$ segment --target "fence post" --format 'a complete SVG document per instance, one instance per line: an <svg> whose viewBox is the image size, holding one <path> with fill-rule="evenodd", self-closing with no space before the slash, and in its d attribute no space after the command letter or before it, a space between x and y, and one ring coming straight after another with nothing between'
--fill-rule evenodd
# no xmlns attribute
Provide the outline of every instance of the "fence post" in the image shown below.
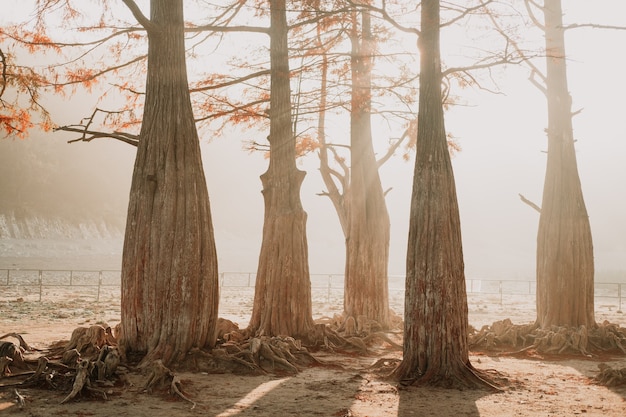
<svg viewBox="0 0 626 417"><path fill-rule="evenodd" d="M39 302L43 301L42 300L42 270L39 270L38 272L39 290Z"/></svg>
<svg viewBox="0 0 626 417"><path fill-rule="evenodd" d="M327 303L330 303L331 290L332 280L332 274L329 274L328 279L328 288L327 299Z"/></svg>
<svg viewBox="0 0 626 417"><path fill-rule="evenodd" d="M102 271L99 271L99 277L97 291L97 295L96 302L99 302L101 288L102 282Z"/></svg>
<svg viewBox="0 0 626 417"><path fill-rule="evenodd" d="M618 292L619 304L618 313L622 313L622 293L621 288L622 290L622 285L620 282L618 285Z"/></svg>

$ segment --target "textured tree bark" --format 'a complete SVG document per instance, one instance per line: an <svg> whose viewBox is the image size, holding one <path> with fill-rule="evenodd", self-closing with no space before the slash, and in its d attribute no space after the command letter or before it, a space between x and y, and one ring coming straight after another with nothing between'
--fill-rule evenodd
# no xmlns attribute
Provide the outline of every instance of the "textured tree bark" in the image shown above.
<svg viewBox="0 0 626 417"><path fill-rule="evenodd" d="M351 177L349 187L346 191L346 216L347 220L344 307L346 317L358 318L362 316L377 321L384 329L390 326L388 291L388 271L390 222L372 142L371 115L371 74L374 50L369 11L360 11L361 21L358 25L357 12L354 12L351 37L352 47L351 61L352 73L351 124Z"/></svg>
<svg viewBox="0 0 626 417"><path fill-rule="evenodd" d="M123 338L121 344L127 353L145 354L144 362L159 359L168 364L181 360L192 347L213 346L218 304L218 275L217 260L208 194L202 164L199 143L190 100L186 71L183 28L183 0L152 0L150 4L149 45L145 107L131 187L122 265L122 294L121 319Z"/></svg>
<svg viewBox="0 0 626 417"><path fill-rule="evenodd" d="M439 40L440 0L424 0L421 4L421 34L419 39L420 57L420 87L416 160L411 203L407 261L403 360L392 376L409 383L429 384L447 387L466 386L474 387L488 384L469 363L468 340L468 314L459 213L453 173L446 139L441 90L441 73Z"/></svg>
<svg viewBox="0 0 626 417"><path fill-rule="evenodd" d="M575 154L570 97L567 83L564 33L560 0L545 0L544 6L547 71L546 83L548 106L548 155L537 242L537 321L542 328L553 326L581 326L592 327L596 325L594 315L594 267L592 238L589 220L584 201Z"/></svg>
<svg viewBox="0 0 626 417"><path fill-rule="evenodd" d="M286 335L308 340L313 326L310 282L306 233L306 213L301 205L300 189L305 173L296 168L296 144L291 125L291 102L287 34L286 8L284 0L270 0L271 15L270 48L271 71L270 126L270 158L268 170L261 176L265 209L263 237L256 280L254 303L249 329L259 335L279 336Z"/></svg>

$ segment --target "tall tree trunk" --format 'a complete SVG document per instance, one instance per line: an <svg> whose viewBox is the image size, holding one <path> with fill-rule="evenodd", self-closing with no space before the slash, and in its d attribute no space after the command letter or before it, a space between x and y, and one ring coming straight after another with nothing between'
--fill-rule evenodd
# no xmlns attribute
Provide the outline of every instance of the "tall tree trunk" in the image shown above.
<svg viewBox="0 0 626 417"><path fill-rule="evenodd" d="M594 309L594 266L592 236L577 167L572 126L571 99L568 89L566 69L564 33L562 18L561 0L545 0L544 6L547 71L546 83L548 106L548 156L537 242L537 314L538 324L545 329L551 326L595 326Z"/></svg>
<svg viewBox="0 0 626 417"><path fill-rule="evenodd" d="M468 312L459 214L453 173L446 138L441 89L441 72L439 39L440 11L440 0L424 0L421 4L421 34L419 39L420 57L420 86L416 159L411 204L407 260L403 360L393 375L399 380L448 387L481 385L486 383L469 362L468 343Z"/></svg>
<svg viewBox="0 0 626 417"><path fill-rule="evenodd" d="M270 0L271 16L270 45L271 75L270 122L270 158L268 170L261 176L265 206L263 237L257 275L253 309L249 328L258 334L271 335L287 335L304 339L308 338L313 327L311 294L306 233L306 214L300 202L300 189L305 173L296 168L296 142L292 131L290 81L288 54L288 33L285 0Z"/></svg>
<svg viewBox="0 0 626 417"><path fill-rule="evenodd" d="M192 347L213 346L218 304L218 275L217 260L208 194L202 164L199 143L190 100L186 71L184 41L183 0L152 0L150 4L150 16L148 63L145 107L131 187L122 265L122 277L121 320L123 332L123 345L127 352L146 354L144 361L160 358L167 364L181 360Z"/></svg>
<svg viewBox="0 0 626 417"><path fill-rule="evenodd" d="M371 77L374 49L370 13L364 10L359 12L353 12L351 41L352 45L351 62L352 83L351 98L351 181L346 195L347 221L344 308L346 317L351 316L358 320L361 316L376 321L384 328L389 328L388 270L390 223L372 142L371 117ZM358 17L361 16L360 35Z"/></svg>

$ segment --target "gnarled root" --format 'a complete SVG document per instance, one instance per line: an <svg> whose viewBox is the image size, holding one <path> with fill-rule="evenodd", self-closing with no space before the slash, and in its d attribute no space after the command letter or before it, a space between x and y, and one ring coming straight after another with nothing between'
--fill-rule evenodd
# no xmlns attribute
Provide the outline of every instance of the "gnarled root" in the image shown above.
<svg viewBox="0 0 626 417"><path fill-rule="evenodd" d="M626 385L626 367L619 369L614 369L604 363L601 363L597 365L600 370L599 374L594 378L594 381L599 384L604 386L613 387L622 385Z"/></svg>
<svg viewBox="0 0 626 417"><path fill-rule="evenodd" d="M39 349L36 349L30 346L24 339L20 334L14 333L8 333L0 337L0 340L4 339L8 337L13 337L18 339L20 348L24 351L27 352L35 351L39 351Z"/></svg>
<svg viewBox="0 0 626 417"><path fill-rule="evenodd" d="M180 379L168 368L163 363L160 359L153 361L150 367L150 373L147 380L142 389L145 392L152 393L153 389L161 389L165 386L169 386L170 393L177 396L186 401L192 404L192 409L196 407L196 403L185 396L182 392Z"/></svg>
<svg viewBox="0 0 626 417"><path fill-rule="evenodd" d="M104 399L107 399L106 393L103 391L92 387L90 381L89 376L91 372L91 365L89 361L84 359L79 362L77 367L77 371L72 390L61 402L61 405L71 400L77 396L84 388L92 392L95 392L103 396Z"/></svg>
<svg viewBox="0 0 626 417"><path fill-rule="evenodd" d="M585 326L570 327L564 326L553 326L549 328L539 328L537 324L521 325L515 325L508 319L495 322L490 326L483 326L480 331L473 330L469 336L469 344L472 349L482 348L487 349L513 349L511 353L519 353L531 350L546 354L562 354L566 353L581 354L585 356L591 356L593 352L612 351L612 350L626 353L626 329L607 322L589 328Z"/></svg>

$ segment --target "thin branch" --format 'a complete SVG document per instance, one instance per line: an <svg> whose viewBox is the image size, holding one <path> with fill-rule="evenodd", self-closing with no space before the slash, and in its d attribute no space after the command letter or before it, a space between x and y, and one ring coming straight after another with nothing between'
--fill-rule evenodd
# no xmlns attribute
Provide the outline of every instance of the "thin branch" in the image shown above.
<svg viewBox="0 0 626 417"><path fill-rule="evenodd" d="M494 1L492 0L487 0L484 2L482 2L477 5L473 7L463 9L463 10L459 15L452 19L441 24L441 27L451 26L453 24L459 21L476 11L486 7L488 5Z"/></svg>
<svg viewBox="0 0 626 417"><path fill-rule="evenodd" d="M520 198L522 201L523 202L528 205L534 209L538 212L541 213L541 207L529 200L521 194L518 194Z"/></svg>
<svg viewBox="0 0 626 417"><path fill-rule="evenodd" d="M392 157L395 152L404 141L410 136L412 132L414 132L416 128L417 121L416 119L413 121L411 121L409 126L403 133L401 137L390 146L385 154L382 158L377 161L377 167L379 168Z"/></svg>
<svg viewBox="0 0 626 417"><path fill-rule="evenodd" d="M95 139L104 138L112 138L134 146L137 146L139 139L138 135L118 131L110 132L105 132L88 129L94 122L96 115L100 113L112 114L121 112L109 112L96 108L89 117L83 119L80 124L63 126L55 128L54 131L63 131L75 133L81 133L80 137L68 141L68 143L72 143L82 141L89 142Z"/></svg>
<svg viewBox="0 0 626 417"><path fill-rule="evenodd" d="M211 25L201 25L203 26L188 27L184 28L186 33L203 32L209 31L214 32L233 32L256 33L261 33L269 35L270 29L269 27L245 26L233 26Z"/></svg>
<svg viewBox="0 0 626 417"><path fill-rule="evenodd" d="M119 140L130 145L137 146L139 141L139 136L117 131L111 132L104 132L87 130L78 124L74 126L64 126L53 129L56 131L61 131L72 132L82 134L79 138L68 140L68 143L81 142L79 141L89 142L95 139L104 138L109 138Z"/></svg>
<svg viewBox="0 0 626 417"><path fill-rule="evenodd" d="M529 16L534 25L536 26L540 29L545 32L546 29L544 25L539 21L531 7L531 5L535 7L540 10L544 8L533 0L524 0L524 4L527 10Z"/></svg>
<svg viewBox="0 0 626 417"><path fill-rule="evenodd" d="M406 27L400 24L391 16L390 16L385 7L385 2L383 2L383 7L381 8L366 4L356 3L352 0L348 0L348 3L354 7L363 8L379 14L382 18L394 27L399 30L406 33L411 33L419 36L421 32L416 28Z"/></svg>
<svg viewBox="0 0 626 417"><path fill-rule="evenodd" d="M122 0L130 10L135 18L146 30L150 32L154 32L158 30L158 26L154 24L151 20L144 15L137 4L136 4L134 0Z"/></svg>
<svg viewBox="0 0 626 417"><path fill-rule="evenodd" d="M7 60L5 55L1 48L0 51L0 63L2 66L2 87L0 90L0 98L2 97L5 91L8 84L7 67Z"/></svg>
<svg viewBox="0 0 626 417"><path fill-rule="evenodd" d="M529 77L529 81L546 96L547 96L547 89L544 82L542 85L535 77L537 76L541 77L542 81L545 81L545 77L539 72L533 69L530 74Z"/></svg>
<svg viewBox="0 0 626 417"><path fill-rule="evenodd" d="M270 75L270 70L263 70L229 81L217 84L206 86L198 87L190 89L191 93L203 92L204 91L218 89L238 84L243 83L251 79L263 76Z"/></svg>
<svg viewBox="0 0 626 417"><path fill-rule="evenodd" d="M571 24L563 27L564 30L570 29L583 28L604 29L615 30L626 30L626 27L622 26L604 25L586 23L588 24Z"/></svg>
<svg viewBox="0 0 626 417"><path fill-rule="evenodd" d="M263 103L268 103L270 99L261 99L238 106L232 105L232 109L219 112L195 119L195 122L200 122L225 116L231 114L236 113L239 111L244 111L252 116L261 117L269 117L256 112L251 112L247 110L247 109Z"/></svg>

